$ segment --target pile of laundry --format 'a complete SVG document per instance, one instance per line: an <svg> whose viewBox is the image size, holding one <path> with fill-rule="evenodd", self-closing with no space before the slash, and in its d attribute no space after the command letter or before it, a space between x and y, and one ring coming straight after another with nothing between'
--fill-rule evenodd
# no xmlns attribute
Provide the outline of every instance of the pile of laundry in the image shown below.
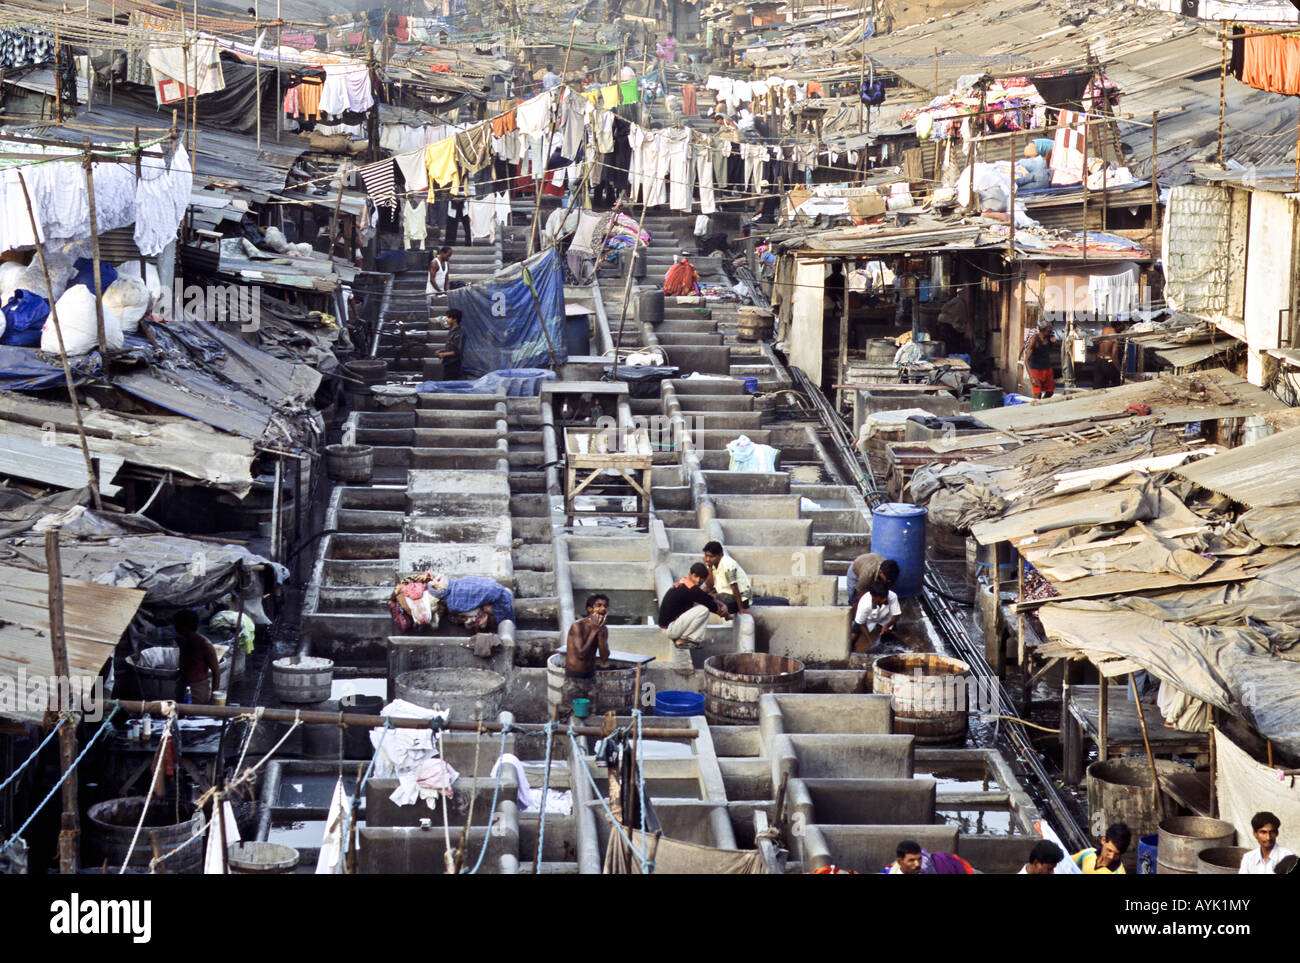
<svg viewBox="0 0 1300 963"><path fill-rule="evenodd" d="M389 798L397 806L411 805L422 799L433 810L442 798L451 798L459 773L441 757L433 728L405 729L376 727L370 731L370 739L376 750L373 778L384 779L396 778L399 784ZM448 712L439 712L399 699L385 706L380 713L385 716L447 721Z"/></svg>

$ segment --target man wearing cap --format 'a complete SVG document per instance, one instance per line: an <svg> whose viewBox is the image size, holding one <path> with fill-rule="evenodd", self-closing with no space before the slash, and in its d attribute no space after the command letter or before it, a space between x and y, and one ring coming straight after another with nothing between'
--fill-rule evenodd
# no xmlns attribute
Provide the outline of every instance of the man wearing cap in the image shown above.
<svg viewBox="0 0 1300 963"><path fill-rule="evenodd" d="M1054 393L1054 375L1051 358L1051 347L1057 340L1052 330L1050 321L1045 317L1039 320L1037 329L1027 341L1021 356L1026 362L1029 372L1033 396L1036 400L1051 398Z"/></svg>

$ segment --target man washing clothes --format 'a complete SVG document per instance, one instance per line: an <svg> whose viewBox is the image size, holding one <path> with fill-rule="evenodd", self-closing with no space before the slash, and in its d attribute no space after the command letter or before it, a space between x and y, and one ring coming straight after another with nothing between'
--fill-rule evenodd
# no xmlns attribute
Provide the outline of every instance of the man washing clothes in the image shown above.
<svg viewBox="0 0 1300 963"><path fill-rule="evenodd" d="M730 621L733 617L724 605L717 601L700 587L709 577L709 570L701 561L692 564L687 575L666 592L661 602L658 617L658 624L673 640L674 646L680 649L695 649L700 647L706 636L705 632L710 615L715 613Z"/></svg>
<svg viewBox="0 0 1300 963"><path fill-rule="evenodd" d="M608 614L609 598L603 594L592 594L586 600L586 617L573 623L566 638L565 657L565 678L562 686L560 707L562 716L571 713L574 698L592 699L597 659L607 660L610 655L608 644L608 630L605 623Z"/></svg>
<svg viewBox="0 0 1300 963"><path fill-rule="evenodd" d="M212 693L218 686L220 675L219 662L215 648L209 640L198 633L198 618L192 610L184 609L174 615L173 623L179 648L179 668L183 684L189 688L193 704L209 704L212 700Z"/></svg>
<svg viewBox="0 0 1300 963"><path fill-rule="evenodd" d="M449 330L446 347L435 351L434 355L443 361L443 380L453 381L461 379L464 343L464 332L461 326L462 312L458 309L450 308L444 317L444 322Z"/></svg>
<svg viewBox="0 0 1300 963"><path fill-rule="evenodd" d="M878 575L862 596L856 611L851 639L851 651L866 652L884 635L892 630L901 617L901 607L898 597Z"/></svg>

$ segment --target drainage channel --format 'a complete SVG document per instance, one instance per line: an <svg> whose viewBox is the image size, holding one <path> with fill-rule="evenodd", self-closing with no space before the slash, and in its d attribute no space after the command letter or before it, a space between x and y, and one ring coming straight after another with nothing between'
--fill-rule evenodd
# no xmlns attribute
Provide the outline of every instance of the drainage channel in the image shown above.
<svg viewBox="0 0 1300 963"><path fill-rule="evenodd" d="M923 608L945 643L964 661L995 696L998 714L1002 716L997 732L1031 776L1033 793L1052 815L1053 827L1072 848L1085 848L1091 844L1085 829L1079 825L1069 807L1056 790L1049 773L1024 726L1016 720L1020 712L984 655L982 646L975 644L954 608L953 595L941 574L928 565L921 597ZM799 368L791 367L789 371L797 386L809 400L828 434L840 459L872 508L884 502L883 493L868 461L859 457L846 427L824 396Z"/></svg>

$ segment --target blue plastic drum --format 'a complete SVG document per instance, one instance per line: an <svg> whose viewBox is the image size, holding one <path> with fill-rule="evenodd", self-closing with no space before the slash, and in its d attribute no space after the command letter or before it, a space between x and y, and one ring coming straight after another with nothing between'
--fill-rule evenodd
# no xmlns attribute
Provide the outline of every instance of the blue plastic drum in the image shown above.
<svg viewBox="0 0 1300 963"><path fill-rule="evenodd" d="M871 551L898 563L901 572L893 590L900 598L918 596L922 590L926 557L926 508L908 503L885 503L873 509Z"/></svg>

